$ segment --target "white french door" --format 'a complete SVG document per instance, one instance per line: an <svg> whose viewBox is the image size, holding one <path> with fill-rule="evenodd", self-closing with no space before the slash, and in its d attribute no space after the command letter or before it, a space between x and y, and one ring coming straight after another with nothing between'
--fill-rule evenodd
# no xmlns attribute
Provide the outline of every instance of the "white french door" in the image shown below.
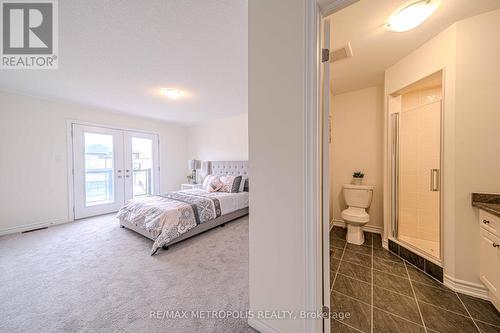
<svg viewBox="0 0 500 333"><path fill-rule="evenodd" d="M74 200L74 214L76 219L115 212L128 200L134 197L151 195L159 193L158 135L101 127L72 124L73 140L73 178Z"/></svg>
<svg viewBox="0 0 500 333"><path fill-rule="evenodd" d="M159 193L159 179L158 136L154 134L140 133L138 132L124 131L124 153L125 159L124 163L125 173L125 201L134 197L150 195Z"/></svg>

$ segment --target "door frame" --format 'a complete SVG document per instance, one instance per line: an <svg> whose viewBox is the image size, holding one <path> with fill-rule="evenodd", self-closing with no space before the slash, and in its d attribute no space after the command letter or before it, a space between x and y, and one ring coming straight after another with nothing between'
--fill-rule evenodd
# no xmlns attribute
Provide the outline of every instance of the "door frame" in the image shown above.
<svg viewBox="0 0 500 333"><path fill-rule="evenodd" d="M323 155L324 144L329 145L329 135L324 135L323 129L322 98L322 68L321 59L322 35L321 28L323 19L339 10L355 3L360 0L333 0L326 4L320 5L317 0L305 0L305 9L304 39L305 47L304 88L304 113L303 130L305 134L305 139L303 150L305 157L303 167L305 176L303 180L305 190L303 196L305 205L303 242L305 250L304 258L305 306L305 311L323 312L323 305L328 306L330 310L330 298L324 299L324 286L330 284L329 277L324 279L323 272L324 248L329 246L329 237L323 238L324 224L329 231L330 220L324 221L323 206L323 190L325 180L322 175L323 163L323 158L330 158ZM304 332L330 332L330 320L317 318L312 320L305 320Z"/></svg>
<svg viewBox="0 0 500 333"><path fill-rule="evenodd" d="M116 126L103 123L98 123L85 121L74 119L66 119L66 142L67 168L68 212L68 222L73 222L75 218L74 177L73 172L74 168L73 151L73 135L72 130L73 124L86 126L101 127L117 130L128 131L147 134L153 134L158 136L158 181L161 185L161 160L162 156L161 149L161 137L159 133L154 131L150 131Z"/></svg>
<svg viewBox="0 0 500 333"><path fill-rule="evenodd" d="M403 86L391 92L384 92L385 96L384 113L384 188L388 188L390 191L384 191L384 216L389 215L384 218L383 247L387 249L389 240L407 247L411 248L414 252L444 269L445 268L444 241L445 215L444 211L445 197L445 179L446 175L445 168L445 138L446 94L446 67L440 67L425 74L419 76ZM439 184L440 188L439 201L439 215L440 219L439 224L439 230L440 234L439 241L439 246L440 258L438 259L431 256L418 248L400 241L393 234L393 195L391 186L393 178L391 160L391 147L392 143L391 122L390 117L392 113L400 113L401 101L398 101L399 104L397 112L390 109L394 107L391 102L395 97L392 96L399 91L415 83L441 71L441 86L440 143L440 167Z"/></svg>

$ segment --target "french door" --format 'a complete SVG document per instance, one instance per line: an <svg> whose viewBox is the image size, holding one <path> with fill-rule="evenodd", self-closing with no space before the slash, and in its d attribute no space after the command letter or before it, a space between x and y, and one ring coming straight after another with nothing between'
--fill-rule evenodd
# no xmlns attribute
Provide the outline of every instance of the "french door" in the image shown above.
<svg viewBox="0 0 500 333"><path fill-rule="evenodd" d="M151 195L159 193L158 135L103 127L72 124L73 155L74 214L76 219L115 212L128 200L134 197Z"/></svg>

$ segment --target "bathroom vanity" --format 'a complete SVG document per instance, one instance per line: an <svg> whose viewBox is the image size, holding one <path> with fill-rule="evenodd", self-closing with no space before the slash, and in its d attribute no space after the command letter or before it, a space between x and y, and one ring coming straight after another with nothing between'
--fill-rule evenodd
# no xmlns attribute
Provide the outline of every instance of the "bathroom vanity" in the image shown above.
<svg viewBox="0 0 500 333"><path fill-rule="evenodd" d="M480 240L480 279L488 289L491 301L500 312L500 194L494 194L472 193L472 206L479 208Z"/></svg>

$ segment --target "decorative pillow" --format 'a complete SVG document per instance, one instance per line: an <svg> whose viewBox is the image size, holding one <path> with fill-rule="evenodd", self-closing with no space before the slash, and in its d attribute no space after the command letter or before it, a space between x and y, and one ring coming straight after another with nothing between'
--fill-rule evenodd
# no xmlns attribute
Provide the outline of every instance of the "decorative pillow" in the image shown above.
<svg viewBox="0 0 500 333"><path fill-rule="evenodd" d="M248 181L248 177L244 177L243 179L243 176L239 187L238 192L244 192L245 188L245 183L246 185Z"/></svg>
<svg viewBox="0 0 500 333"><path fill-rule="evenodd" d="M241 176L222 176L220 179L224 185L223 186L221 190L223 192L233 193L237 193L239 189L242 178Z"/></svg>
<svg viewBox="0 0 500 333"><path fill-rule="evenodd" d="M211 177L208 184L207 190L210 192L216 192L220 190L224 185L224 184L219 178L215 176L211 176Z"/></svg>
<svg viewBox="0 0 500 333"><path fill-rule="evenodd" d="M208 190L208 187L211 180L214 176L210 175L207 175L204 179L202 187L203 189Z"/></svg>

